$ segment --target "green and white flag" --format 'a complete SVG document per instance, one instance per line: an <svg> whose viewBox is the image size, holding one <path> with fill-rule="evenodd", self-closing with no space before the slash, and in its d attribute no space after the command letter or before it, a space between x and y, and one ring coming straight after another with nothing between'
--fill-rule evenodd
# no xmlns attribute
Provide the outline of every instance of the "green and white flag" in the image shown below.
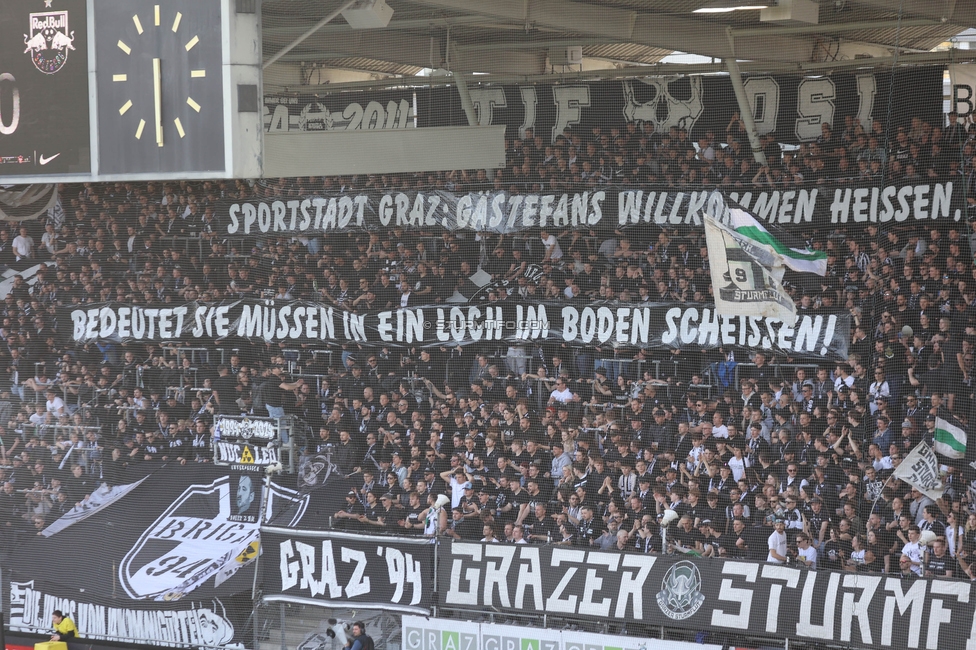
<svg viewBox="0 0 976 650"><path fill-rule="evenodd" d="M772 269L783 265L797 272L814 273L823 277L827 271L826 252L809 249L792 243L792 237L780 228L769 224L763 224L744 209L736 207L729 207L723 225L738 234L747 243L739 245L765 266Z"/></svg>
<svg viewBox="0 0 976 650"><path fill-rule="evenodd" d="M938 453L948 458L957 459L962 459L966 456L967 439L967 435L965 430L947 421L940 418L936 418L936 426L934 434L934 442L933 449Z"/></svg>
<svg viewBox="0 0 976 650"><path fill-rule="evenodd" d="M795 303L782 285L783 266L771 267L750 254L750 249L755 249L747 238L726 227L706 214L704 222L713 295L717 313L724 316L750 316L758 318L776 318L792 325L796 320ZM768 259L769 255L762 255Z"/></svg>

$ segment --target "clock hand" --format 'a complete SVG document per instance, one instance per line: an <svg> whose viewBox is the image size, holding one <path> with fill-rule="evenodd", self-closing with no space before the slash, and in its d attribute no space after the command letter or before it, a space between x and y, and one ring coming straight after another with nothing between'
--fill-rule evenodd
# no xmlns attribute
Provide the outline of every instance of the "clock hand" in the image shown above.
<svg viewBox="0 0 976 650"><path fill-rule="evenodd" d="M161 98L161 60L158 58L153 58L154 101L156 136L157 146L164 147L162 123Z"/></svg>

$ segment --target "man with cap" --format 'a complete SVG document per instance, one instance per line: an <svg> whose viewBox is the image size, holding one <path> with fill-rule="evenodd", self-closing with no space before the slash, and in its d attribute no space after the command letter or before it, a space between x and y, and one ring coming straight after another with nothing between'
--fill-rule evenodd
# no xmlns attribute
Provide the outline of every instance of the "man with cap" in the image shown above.
<svg viewBox="0 0 976 650"><path fill-rule="evenodd" d="M572 465L572 456L566 452L564 443L560 440L553 441L551 448L553 456L550 465L550 470L549 474L556 484L560 481L563 474L563 468Z"/></svg>
<svg viewBox="0 0 976 650"><path fill-rule="evenodd" d="M384 528L389 532L393 533L399 531L399 521L402 514L398 505L398 500L395 494L388 492L382 495L379 500L380 506L377 510L378 519L382 522Z"/></svg>
<svg viewBox="0 0 976 650"><path fill-rule="evenodd" d="M810 543L815 549L819 550L828 539L827 532L830 522L830 518L824 507L822 499L818 496L815 496L810 500L808 509L804 514L806 521L806 531L810 537Z"/></svg>
<svg viewBox="0 0 976 650"><path fill-rule="evenodd" d="M345 506L333 515L336 520L336 526L345 530L358 531L363 530L360 521L360 517L366 513L359 499L358 493L354 488L347 492Z"/></svg>
<svg viewBox="0 0 976 650"><path fill-rule="evenodd" d="M768 538L768 551L767 562L775 564L785 564L787 561L787 547L786 524L782 519L776 518L773 523L773 531Z"/></svg>
<svg viewBox="0 0 976 650"><path fill-rule="evenodd" d="M932 414L927 414L924 421L925 431L922 438L930 445L933 445L936 427L936 416Z"/></svg>
<svg viewBox="0 0 976 650"><path fill-rule="evenodd" d="M472 482L468 481L460 485L463 494L458 506L462 512L462 516L466 519L475 518L479 516L481 510L479 497Z"/></svg>

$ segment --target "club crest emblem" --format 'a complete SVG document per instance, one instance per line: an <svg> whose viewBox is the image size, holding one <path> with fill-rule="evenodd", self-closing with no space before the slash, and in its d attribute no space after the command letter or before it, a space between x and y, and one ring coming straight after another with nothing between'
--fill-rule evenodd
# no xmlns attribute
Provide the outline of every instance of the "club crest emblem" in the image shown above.
<svg viewBox="0 0 976 650"><path fill-rule="evenodd" d="M694 563L683 561L670 566L662 583L662 589L657 595L657 602L662 612L673 620L684 620L694 615L700 608L705 600L705 596L701 594L701 575Z"/></svg>
<svg viewBox="0 0 976 650"><path fill-rule="evenodd" d="M29 33L24 35L25 54L29 54L36 68L44 74L55 74L65 65L70 51L76 49L73 44L75 38L74 31L69 31L68 16L68 11L52 11L54 12L33 13L29 14Z"/></svg>
<svg viewBox="0 0 976 650"><path fill-rule="evenodd" d="M240 493L233 491L231 477L223 476L209 484L191 485L140 537L119 565L119 581L129 598L162 601L180 600L211 578L236 571L244 565L238 558L246 554L259 537L259 523L256 517L235 521L244 518L234 515L235 495L237 499L237 510L241 509ZM273 484L265 507L268 518L279 515L284 525L292 525L303 517L308 500L291 490Z"/></svg>

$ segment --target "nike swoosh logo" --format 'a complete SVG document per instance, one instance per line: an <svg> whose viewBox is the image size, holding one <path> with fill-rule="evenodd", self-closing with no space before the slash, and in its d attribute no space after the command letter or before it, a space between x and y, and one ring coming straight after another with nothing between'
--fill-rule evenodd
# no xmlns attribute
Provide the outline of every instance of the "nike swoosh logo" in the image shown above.
<svg viewBox="0 0 976 650"><path fill-rule="evenodd" d="M39 164L43 166L46 165L61 155L60 152L52 156L45 158L42 154L39 158Z"/></svg>

